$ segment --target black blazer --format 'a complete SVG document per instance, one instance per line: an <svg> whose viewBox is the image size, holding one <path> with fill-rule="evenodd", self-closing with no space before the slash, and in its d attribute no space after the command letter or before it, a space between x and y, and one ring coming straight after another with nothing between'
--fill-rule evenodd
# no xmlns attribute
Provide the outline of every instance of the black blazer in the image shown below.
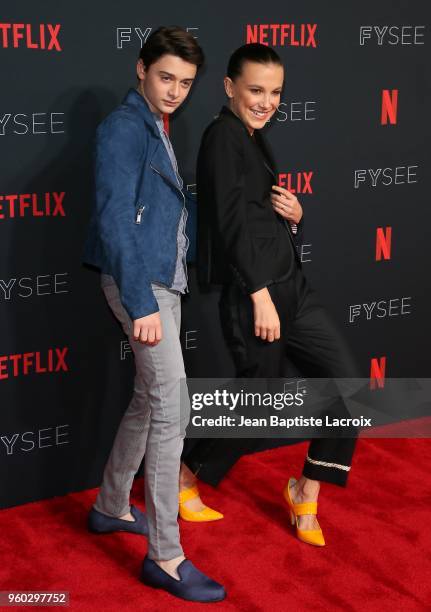
<svg viewBox="0 0 431 612"><path fill-rule="evenodd" d="M198 198L197 267L198 281L202 284L224 284L236 278L244 291L250 294L276 281L287 279L291 276L295 265L301 266L295 243L302 231L303 219L298 225L297 235L292 233L289 223L273 210L270 198L272 184L277 184L277 177L273 158L260 130L255 130L252 137L244 124L231 110L224 105L219 115L206 129L203 135L197 162L197 186Z"/></svg>

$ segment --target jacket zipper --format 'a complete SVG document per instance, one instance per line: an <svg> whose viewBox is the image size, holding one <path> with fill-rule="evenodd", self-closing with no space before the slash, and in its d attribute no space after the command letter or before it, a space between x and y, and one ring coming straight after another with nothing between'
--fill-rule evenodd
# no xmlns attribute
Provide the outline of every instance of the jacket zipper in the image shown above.
<svg viewBox="0 0 431 612"><path fill-rule="evenodd" d="M179 186L174 184L169 177L168 177L162 173L150 163L150 167L157 173L164 178L167 182L173 186L180 192L184 199L184 195L182 191L179 187Z"/></svg>
<svg viewBox="0 0 431 612"><path fill-rule="evenodd" d="M142 223L141 222L142 214L145 208L145 205L143 205L138 208L136 215L135 223L138 224Z"/></svg>
<svg viewBox="0 0 431 612"><path fill-rule="evenodd" d="M183 191L176 185L166 176L157 169L150 163L150 167L158 174L163 178L171 185L172 185L180 192L183 199L183 204L180 217L179 218L176 229L176 236L178 236L178 230L181 219L184 213L185 205L185 197ZM176 263L178 259L178 240L176 240L176 255L175 260L174 269L170 285L172 285L175 277ZM185 265L186 284L186 288L188 292L188 280L187 265ZM185 233L185 227L184 229L184 235Z"/></svg>

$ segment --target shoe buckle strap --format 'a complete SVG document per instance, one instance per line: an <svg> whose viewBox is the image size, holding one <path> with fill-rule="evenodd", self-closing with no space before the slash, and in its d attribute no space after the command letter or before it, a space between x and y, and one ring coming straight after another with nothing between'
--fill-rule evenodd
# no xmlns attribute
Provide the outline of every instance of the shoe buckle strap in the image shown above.
<svg viewBox="0 0 431 612"><path fill-rule="evenodd" d="M179 503L181 504L186 502L199 496L199 491L197 486L193 486L189 488L179 492Z"/></svg>
<svg viewBox="0 0 431 612"><path fill-rule="evenodd" d="M297 516L308 514L311 514L316 515L317 513L317 502L303 502L305 503L300 503L294 504L294 511Z"/></svg>

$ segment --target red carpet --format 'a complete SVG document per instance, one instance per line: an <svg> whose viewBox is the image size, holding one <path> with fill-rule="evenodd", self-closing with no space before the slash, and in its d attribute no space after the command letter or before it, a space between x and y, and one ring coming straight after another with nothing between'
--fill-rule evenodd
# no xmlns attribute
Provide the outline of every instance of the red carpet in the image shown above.
<svg viewBox="0 0 431 612"><path fill-rule="evenodd" d="M70 592L70 609L88 611L157 610L242 610L247 612L291 610L300 612L357 611L422 611L431 607L431 541L430 518L431 484L431 443L425 439L360 439L358 445L348 487L344 489L323 484L320 499L319 518L328 545L323 549L298 542L288 524L288 516L281 492L289 474L299 476L306 447L305 443L244 457L217 490L201 485L204 500L225 513L225 520L210 524L181 523L182 541L186 554L203 570L226 585L228 597L224 602L210 605L182 602L164 593L147 588L137 580L141 561L146 551L146 539L131 534L91 535L85 529L87 511L95 499L96 489L1 511L1 547L0 590L66 590ZM133 501L142 507L142 480L135 482Z"/></svg>

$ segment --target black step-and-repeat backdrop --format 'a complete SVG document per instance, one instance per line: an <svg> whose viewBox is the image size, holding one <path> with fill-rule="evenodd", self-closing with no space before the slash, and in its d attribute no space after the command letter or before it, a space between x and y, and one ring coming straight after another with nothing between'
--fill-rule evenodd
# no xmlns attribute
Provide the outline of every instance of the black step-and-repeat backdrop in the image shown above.
<svg viewBox="0 0 431 612"><path fill-rule="evenodd" d="M286 75L283 98L267 132L280 168L279 183L297 194L306 215L306 232L300 250L305 273L341 327L356 354L366 377L429 376L430 292L428 252L431 216L428 196L430 80L428 9L422 0L408 2L339 0L323 3L318 0L257 2L174 2L157 3L100 1L67 3L29 0L16 3L3 1L0 18L1 97L0 112L0 508L98 485L116 429L131 394L133 363L131 351L102 297L97 274L81 266L82 247L92 204L92 148L96 125L120 102L130 86L135 86L135 62L140 46L158 25L178 24L190 30L206 52L207 63L185 105L171 121L170 132L188 190L195 192L195 164L201 133L225 101L222 81L229 53L242 44L256 41L273 45L285 61ZM217 293L200 294L190 269L191 293L184 302L182 338L188 375L216 377L234 373L218 326Z"/></svg>

